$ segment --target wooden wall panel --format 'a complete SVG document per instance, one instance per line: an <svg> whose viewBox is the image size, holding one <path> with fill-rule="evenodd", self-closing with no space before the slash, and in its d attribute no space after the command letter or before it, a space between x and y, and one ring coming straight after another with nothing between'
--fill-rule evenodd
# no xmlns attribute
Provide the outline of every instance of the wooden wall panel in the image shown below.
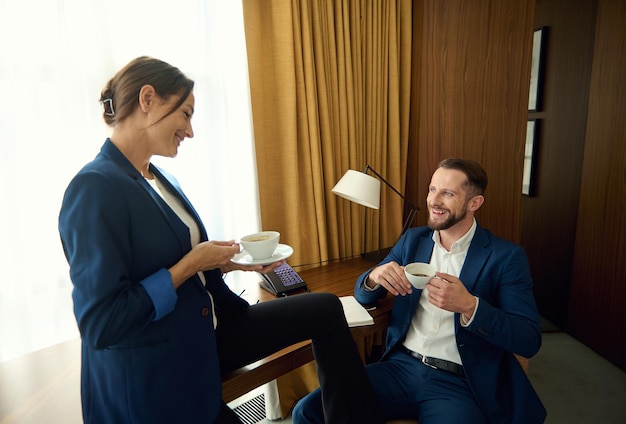
<svg viewBox="0 0 626 424"><path fill-rule="evenodd" d="M490 180L485 203L478 215L479 222L500 236L519 243L523 152L525 136L534 8L535 0L486 0L469 2L465 0L415 0L414 7L421 9L422 22L416 24L421 33L420 44L415 49L421 59L419 88L411 108L419 108L417 122L412 122L411 143L417 146L417 170L411 169L407 183L409 193L416 190L410 184L417 184L417 195L420 207L425 205L428 183L437 163L443 158L456 156L473 159L481 163L488 173ZM427 212L419 213L418 223L426 223Z"/></svg>
<svg viewBox="0 0 626 424"><path fill-rule="evenodd" d="M589 99L586 140L580 189L580 204L578 213L569 320L569 329L574 336L622 368L626 370L626 346L623 342L626 332L626 316L624 312L626 301L626 98L626 1L598 0L598 7L594 54Z"/></svg>

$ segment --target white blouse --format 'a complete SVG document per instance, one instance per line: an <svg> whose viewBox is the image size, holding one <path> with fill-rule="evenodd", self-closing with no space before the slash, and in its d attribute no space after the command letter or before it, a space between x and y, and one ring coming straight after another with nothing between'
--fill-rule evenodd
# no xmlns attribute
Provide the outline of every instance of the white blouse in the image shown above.
<svg viewBox="0 0 626 424"><path fill-rule="evenodd" d="M177 197L166 188L159 179L155 177L154 179L145 178L150 185L177 215L189 229L191 245L193 247L200 243L200 231L197 223L185 208L183 204L178 197ZM211 294L207 291L211 299L214 328L217 328L217 318ZM203 273L198 271L198 275L205 286L207 284Z"/></svg>

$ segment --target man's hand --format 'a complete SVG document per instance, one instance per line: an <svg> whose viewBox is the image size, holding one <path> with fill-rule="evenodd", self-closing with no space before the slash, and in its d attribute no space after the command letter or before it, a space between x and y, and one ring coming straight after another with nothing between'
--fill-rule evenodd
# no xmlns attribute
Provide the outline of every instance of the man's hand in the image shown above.
<svg viewBox="0 0 626 424"><path fill-rule="evenodd" d="M435 277L431 279L424 289L428 289L428 299L431 304L440 308L452 312L464 314L466 321L472 318L476 304L476 298L468 292L466 288L459 278L453 276L445 273L441 273L437 272Z"/></svg>
<svg viewBox="0 0 626 424"><path fill-rule="evenodd" d="M384 287L387 291L395 296L405 296L412 293L413 287L407 279L404 272L404 268L395 262L390 262L373 269L365 283L369 288L374 288L376 284Z"/></svg>

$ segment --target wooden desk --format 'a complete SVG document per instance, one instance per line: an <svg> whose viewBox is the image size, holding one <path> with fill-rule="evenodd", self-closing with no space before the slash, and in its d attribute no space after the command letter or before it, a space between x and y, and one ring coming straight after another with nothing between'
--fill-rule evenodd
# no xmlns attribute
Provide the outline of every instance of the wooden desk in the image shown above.
<svg viewBox="0 0 626 424"><path fill-rule="evenodd" d="M225 402L229 402L256 388L277 378L313 360L312 345L307 341L286 348L272 355L233 372L223 377L223 398ZM360 258L350 260L341 261L299 272L312 292L329 292L341 296L353 295L357 277L375 264ZM372 338L382 343L389 320L389 314L393 301L393 297L389 296L379 303L370 313L374 319L374 325L357 327L351 329L356 342L366 351L363 359L367 361ZM274 295L259 287L260 276L253 273L238 273L228 282L232 290L238 293L250 303L269 301L275 299Z"/></svg>
<svg viewBox="0 0 626 424"><path fill-rule="evenodd" d="M80 358L81 344L80 339L76 338L29 354L19 358L0 363L0 424L33 424L37 423L60 424L78 424L83 422L80 395Z"/></svg>
<svg viewBox="0 0 626 424"><path fill-rule="evenodd" d="M0 424L60 423L65 424L82 423L80 395L80 339L74 339L0 364ZM229 401L296 368L313 360L310 342L302 342L227 375L224 379L224 400ZM300 272L311 290L331 292L339 296L352 295L356 277L374 264L359 258L334 263ZM228 283L236 293L241 293L251 303L271 300L275 297L259 287L260 276L255 273L234 273ZM363 340L375 333L384 331L387 326L389 313L393 299L388 296L371 313L375 321L373 326L356 327L351 329L356 341Z"/></svg>

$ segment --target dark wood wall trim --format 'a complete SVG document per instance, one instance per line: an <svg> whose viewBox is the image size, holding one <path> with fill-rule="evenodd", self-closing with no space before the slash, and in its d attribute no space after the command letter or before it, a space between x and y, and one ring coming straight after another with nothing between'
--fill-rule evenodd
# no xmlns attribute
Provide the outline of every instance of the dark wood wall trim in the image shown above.
<svg viewBox="0 0 626 424"><path fill-rule="evenodd" d="M577 221L568 329L574 336L612 362L626 371L626 344L622 341L626 335L626 315L623 310L626 300L626 100L625 94L626 84L626 1L598 0L593 62L589 95L588 115Z"/></svg>

